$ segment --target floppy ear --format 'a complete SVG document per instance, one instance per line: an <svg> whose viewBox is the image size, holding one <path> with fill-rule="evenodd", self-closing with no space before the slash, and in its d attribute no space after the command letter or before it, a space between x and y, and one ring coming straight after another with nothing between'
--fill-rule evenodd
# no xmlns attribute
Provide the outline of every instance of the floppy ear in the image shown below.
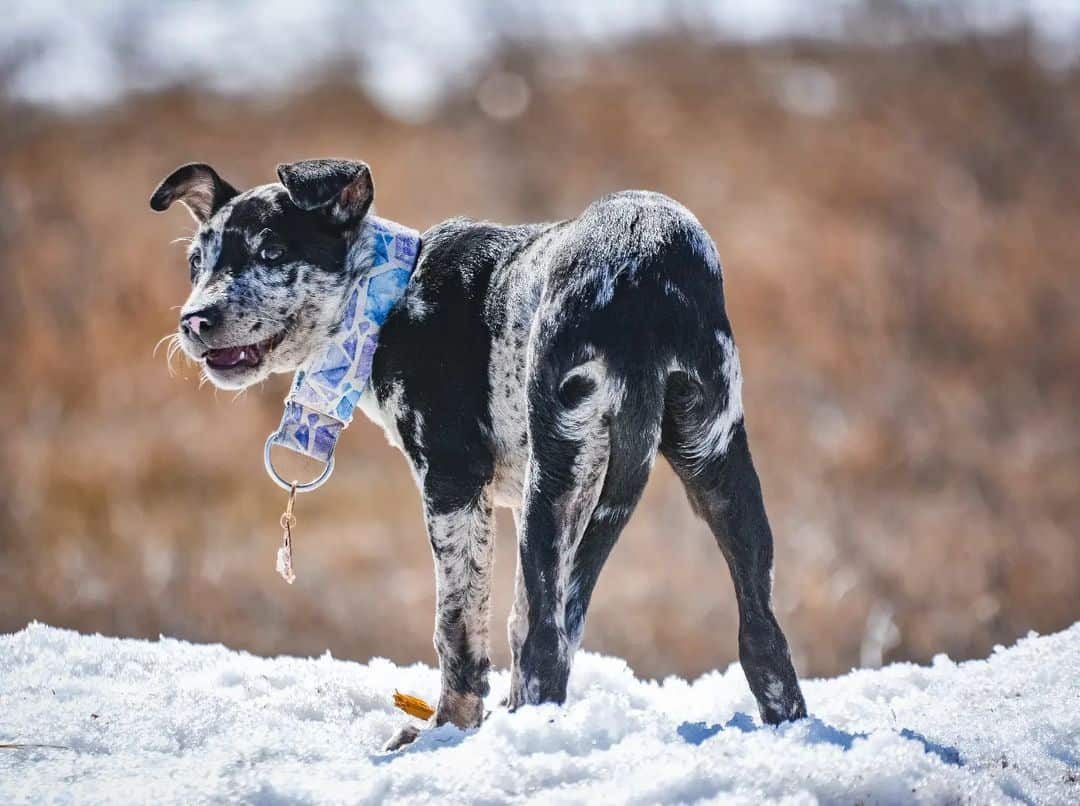
<svg viewBox="0 0 1080 806"><path fill-rule="evenodd" d="M320 159L278 165L277 174L294 204L304 210L327 209L335 219L344 224L355 224L368 212L374 197L374 186L368 166L364 162L332 159Z"/></svg>
<svg viewBox="0 0 1080 806"><path fill-rule="evenodd" d="M169 208L173 202L178 200L184 204L194 218L201 224L205 223L216 211L232 198L238 194L237 190L219 176L209 165L198 163L191 163L178 168L158 185L150 200L150 207L156 211L163 211Z"/></svg>

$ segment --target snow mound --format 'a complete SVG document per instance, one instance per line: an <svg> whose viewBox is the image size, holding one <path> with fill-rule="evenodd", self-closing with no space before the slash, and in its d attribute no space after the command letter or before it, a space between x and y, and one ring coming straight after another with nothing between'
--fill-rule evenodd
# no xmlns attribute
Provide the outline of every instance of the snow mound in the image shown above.
<svg viewBox="0 0 1080 806"><path fill-rule="evenodd" d="M495 706L509 684L505 671L494 675L487 722L475 732L441 727L398 754L383 754L381 744L408 718L390 705L394 689L435 700L439 673L420 664L402 668L379 658L363 664L332 659L267 658L164 638L155 642L87 636L34 623L16 634L0 636L0 775L0 803L237 801L275 803L403 801L490 803L531 800L549 803L768 802L1077 803L1080 799L1080 623L1057 635L1028 638L983 660L958 664L941 655L928 667L903 664L803 684L812 718L777 728L763 726L738 665L691 682L671 677L661 683L639 680L622 661L585 652L577 657L566 707L529 707L511 715Z"/></svg>

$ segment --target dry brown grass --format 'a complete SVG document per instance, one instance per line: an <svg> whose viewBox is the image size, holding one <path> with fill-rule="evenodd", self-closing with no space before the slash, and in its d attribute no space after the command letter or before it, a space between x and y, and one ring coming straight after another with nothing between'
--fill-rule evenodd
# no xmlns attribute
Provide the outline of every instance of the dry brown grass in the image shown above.
<svg viewBox="0 0 1080 806"><path fill-rule="evenodd" d="M156 181L179 162L209 160L237 184L269 181L277 161L320 155L358 156L373 164L382 214L422 227L456 214L516 221L571 215L603 192L626 187L656 188L685 202L712 232L724 259L730 310L744 362L749 429L778 542L777 604L803 673L833 673L873 657L882 642L885 659L978 655L1031 629L1050 631L1080 618L1080 235L1080 81L1043 74L1019 39L881 51L645 45L574 62L561 55L518 53L505 58L533 87L527 113L510 123L492 123L463 95L429 124L412 126L386 119L352 88L332 81L299 98L227 101L190 90L151 95L91 116L61 118L9 107L0 143L0 321L5 484L0 490L0 630L17 629L30 619L107 633L220 641L250 650L431 661L432 575L417 497L406 467L372 424L359 421L343 442L334 482L298 503L297 585L287 589L272 571L281 499L259 466L262 440L278 419L285 378L237 398L203 388L185 364L172 377L152 344L171 329L186 289L181 248L168 242L190 228L183 212L152 216L145 201ZM624 655L642 674L697 673L735 658L734 601L722 559L667 468L659 466L645 499L603 574L590 616L585 647ZM780 102L786 82L820 68L836 81L838 105L825 117L801 115ZM513 573L509 519L501 520L496 619L505 618Z"/></svg>

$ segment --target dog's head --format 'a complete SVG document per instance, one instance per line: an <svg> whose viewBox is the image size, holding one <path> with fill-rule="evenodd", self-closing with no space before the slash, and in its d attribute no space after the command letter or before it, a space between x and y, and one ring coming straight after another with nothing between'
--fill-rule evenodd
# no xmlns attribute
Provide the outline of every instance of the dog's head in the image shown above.
<svg viewBox="0 0 1080 806"><path fill-rule="evenodd" d="M165 211L175 200L183 203L199 225L188 250L192 290L181 311L178 337L185 354L203 365L206 376L219 388L240 389L260 381L272 373L293 371L329 337L339 320L346 294L353 278L345 261L350 243L373 200L374 192L370 171L364 163L341 160L314 160L278 166L279 182L239 192L206 164L189 164L177 169L156 188L149 203L154 210Z"/></svg>

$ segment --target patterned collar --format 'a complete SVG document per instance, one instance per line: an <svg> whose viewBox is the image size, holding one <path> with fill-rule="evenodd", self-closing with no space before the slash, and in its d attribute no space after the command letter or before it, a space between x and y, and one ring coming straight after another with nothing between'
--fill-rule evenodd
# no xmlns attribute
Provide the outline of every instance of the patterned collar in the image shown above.
<svg viewBox="0 0 1080 806"><path fill-rule="evenodd" d="M352 421L355 407L370 381L374 354L378 345L380 329L394 304L400 299L415 268L420 246L419 232L387 220L368 215L348 255L348 264L357 276L337 330L326 345L298 369L285 402L285 410L279 429L270 436L267 445L277 444L330 465L340 432Z"/></svg>

